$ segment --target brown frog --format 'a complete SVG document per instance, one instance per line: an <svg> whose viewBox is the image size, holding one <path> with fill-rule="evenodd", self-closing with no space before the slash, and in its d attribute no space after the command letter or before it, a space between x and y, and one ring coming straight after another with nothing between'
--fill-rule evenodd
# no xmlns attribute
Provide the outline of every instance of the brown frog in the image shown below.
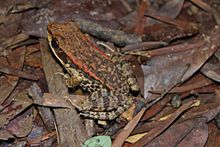
<svg viewBox="0 0 220 147"><path fill-rule="evenodd" d="M133 74L130 69L130 64L122 60L118 61L114 61L107 55L101 50L97 48L93 42L84 34L83 34L75 23L70 21L65 23L52 23L48 25L48 39L52 52L62 65L68 74L67 83L68 87L80 86L83 90L88 92L89 94L88 98L80 103L80 106L75 106L81 110L81 115L92 118L97 119L106 120L110 120L114 119L129 108L133 102L133 97L129 95L130 90L135 91L139 91L139 87Z"/></svg>

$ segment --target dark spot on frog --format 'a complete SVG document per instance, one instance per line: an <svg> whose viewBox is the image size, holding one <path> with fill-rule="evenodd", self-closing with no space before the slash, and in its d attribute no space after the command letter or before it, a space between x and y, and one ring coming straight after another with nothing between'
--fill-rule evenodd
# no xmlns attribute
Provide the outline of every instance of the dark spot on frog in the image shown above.
<svg viewBox="0 0 220 147"><path fill-rule="evenodd" d="M51 44L54 49L59 49L59 45L55 39L52 39Z"/></svg>

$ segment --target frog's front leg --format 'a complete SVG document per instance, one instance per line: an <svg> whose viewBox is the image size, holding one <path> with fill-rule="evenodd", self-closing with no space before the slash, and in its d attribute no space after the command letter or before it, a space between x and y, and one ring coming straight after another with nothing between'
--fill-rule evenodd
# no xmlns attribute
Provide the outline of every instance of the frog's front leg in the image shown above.
<svg viewBox="0 0 220 147"><path fill-rule="evenodd" d="M68 73L65 77L65 80L67 87L72 88L77 87L75 86L81 85L79 84L83 81L84 77L83 75L79 73L76 69L69 66L69 64L67 64L66 63L65 68Z"/></svg>
<svg viewBox="0 0 220 147"><path fill-rule="evenodd" d="M102 88L102 84L101 86L100 83L97 82L92 80L93 79L89 79L84 76L84 74L79 71L78 70L67 65L65 67L66 71L67 69L68 75L69 76L65 76L65 80L67 87L72 88L77 87L75 86L79 86L85 91L91 93L98 90Z"/></svg>

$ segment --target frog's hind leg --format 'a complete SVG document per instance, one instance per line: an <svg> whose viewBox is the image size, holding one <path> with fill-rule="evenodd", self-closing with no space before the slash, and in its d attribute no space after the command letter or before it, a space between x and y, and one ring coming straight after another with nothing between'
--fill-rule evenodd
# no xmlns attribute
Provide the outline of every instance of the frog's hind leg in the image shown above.
<svg viewBox="0 0 220 147"><path fill-rule="evenodd" d="M101 89L103 89L103 85L96 81L91 79L85 79L85 77L83 81L81 81L80 86L83 90L89 93L94 93L92 92L99 91Z"/></svg>
<svg viewBox="0 0 220 147"><path fill-rule="evenodd" d="M104 88L90 94L81 104L81 111L97 111L101 112L110 111L117 109L120 105L121 106L128 104L131 104L132 102L128 100L130 100L130 98L133 102L132 98L122 94L117 94L112 91L107 90L109 89Z"/></svg>
<svg viewBox="0 0 220 147"><path fill-rule="evenodd" d="M102 94L102 97L96 97L99 95L96 93L98 95L93 95L94 97L88 97L89 103L85 104L86 108L85 106L84 109L80 110L82 111L81 115L83 115L83 116L95 119L106 120L112 120L114 119L124 112L132 105L133 101L133 97L129 97L122 95L119 94L111 95L112 90L111 92L110 90L110 95L106 95ZM89 104L91 105L88 105Z"/></svg>
<svg viewBox="0 0 220 147"><path fill-rule="evenodd" d="M121 72L124 78L125 77L127 79L127 83L132 91L134 92L138 92L139 90L139 86L137 82L137 79L135 77L134 73L133 73L131 65L127 61L121 60L118 61L120 62L116 62L116 66Z"/></svg>
<svg viewBox="0 0 220 147"><path fill-rule="evenodd" d="M84 111L81 113L79 114L85 117L96 119L101 120L112 120L116 118L121 114L127 110L130 106L131 105L123 105L125 106L120 106L114 111L115 110L107 112L102 112L88 111Z"/></svg>

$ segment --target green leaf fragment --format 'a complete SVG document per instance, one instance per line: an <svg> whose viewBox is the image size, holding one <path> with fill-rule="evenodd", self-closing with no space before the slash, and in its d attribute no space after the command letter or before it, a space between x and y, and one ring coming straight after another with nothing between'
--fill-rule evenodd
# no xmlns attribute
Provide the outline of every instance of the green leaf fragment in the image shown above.
<svg viewBox="0 0 220 147"><path fill-rule="evenodd" d="M84 143L83 147L111 147L111 145L112 145L110 136L96 136L94 137L93 137L89 139Z"/></svg>

